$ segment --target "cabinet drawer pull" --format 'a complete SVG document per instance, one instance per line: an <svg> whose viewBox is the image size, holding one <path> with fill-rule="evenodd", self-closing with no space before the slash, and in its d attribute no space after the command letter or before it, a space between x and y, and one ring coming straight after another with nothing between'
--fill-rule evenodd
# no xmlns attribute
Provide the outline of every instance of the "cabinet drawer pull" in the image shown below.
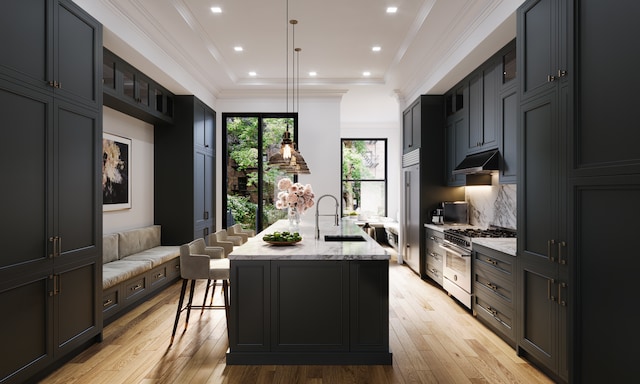
<svg viewBox="0 0 640 384"><path fill-rule="evenodd" d="M136 285L132 287L131 286L131 291L133 291L141 289L143 286L140 284L138 284Z"/></svg>
<svg viewBox="0 0 640 384"><path fill-rule="evenodd" d="M487 262L493 265L497 265L498 264L497 261L494 260L490 258L486 258L486 262Z"/></svg>
<svg viewBox="0 0 640 384"><path fill-rule="evenodd" d="M565 77L567 75L567 71L565 70L563 70L559 69L558 72L558 77Z"/></svg>
<svg viewBox="0 0 640 384"><path fill-rule="evenodd" d="M550 82L552 82L556 80L556 76L550 75L547 76L547 81Z"/></svg>
<svg viewBox="0 0 640 384"><path fill-rule="evenodd" d="M486 307L486 308L494 317L497 316L497 311L491 307L489 306Z"/></svg>
<svg viewBox="0 0 640 384"><path fill-rule="evenodd" d="M487 283L487 287L488 287L493 290L496 291L498 290L498 286L492 283Z"/></svg>
<svg viewBox="0 0 640 384"><path fill-rule="evenodd" d="M552 240L548 240L548 257L550 262L555 262L555 258L553 255L553 247L555 244L556 243L554 239L550 239Z"/></svg>
<svg viewBox="0 0 640 384"><path fill-rule="evenodd" d="M164 275L163 273L159 273L155 275L155 278L158 279L165 276Z"/></svg>
<svg viewBox="0 0 640 384"><path fill-rule="evenodd" d="M103 302L103 307L106 307L112 304L113 302L113 300L109 299Z"/></svg>

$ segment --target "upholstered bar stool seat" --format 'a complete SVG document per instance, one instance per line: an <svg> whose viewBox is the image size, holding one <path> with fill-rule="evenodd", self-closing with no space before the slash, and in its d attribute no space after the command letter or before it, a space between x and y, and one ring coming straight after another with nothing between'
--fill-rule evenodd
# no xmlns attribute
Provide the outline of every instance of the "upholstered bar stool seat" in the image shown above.
<svg viewBox="0 0 640 384"><path fill-rule="evenodd" d="M228 325L229 311L228 285L230 265L229 259L225 258L225 252L223 248L219 247L206 246L204 239L200 238L180 247L180 269L183 282L171 339L172 345L181 313L186 309L187 312L184 331L187 331L191 308L212 309L224 309ZM206 305L206 300L209 287L209 281L214 281L213 288L215 291L215 284L217 280L222 280L222 290L224 298L224 305ZM196 306L192 305L196 280L207 280L207 286L203 303L204 304ZM187 285L189 280L191 280L190 292L187 305L183 306ZM214 293L212 290L212 298Z"/></svg>
<svg viewBox="0 0 640 384"><path fill-rule="evenodd" d="M243 229L241 225L239 224L235 224L226 229L229 236L239 236L243 238L243 239L245 243L248 239L248 238L256 236L255 235L255 231L254 231L250 229Z"/></svg>

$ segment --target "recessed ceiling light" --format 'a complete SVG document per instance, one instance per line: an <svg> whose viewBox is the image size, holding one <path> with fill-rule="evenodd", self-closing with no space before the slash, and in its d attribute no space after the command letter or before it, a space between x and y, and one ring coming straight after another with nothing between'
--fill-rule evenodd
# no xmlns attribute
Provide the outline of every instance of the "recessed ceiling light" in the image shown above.
<svg viewBox="0 0 640 384"><path fill-rule="evenodd" d="M389 13L396 13L397 11L397 7L391 6L387 8L386 12Z"/></svg>
<svg viewBox="0 0 640 384"><path fill-rule="evenodd" d="M235 46L234 49L236 52L241 52L243 51L243 47L241 46Z"/></svg>
<svg viewBox="0 0 640 384"><path fill-rule="evenodd" d="M210 8L213 13L222 13L222 11L221 7L215 6Z"/></svg>
<svg viewBox="0 0 640 384"><path fill-rule="evenodd" d="M372 49L373 52L377 52L381 51L381 47L379 46L373 46Z"/></svg>
<svg viewBox="0 0 640 384"><path fill-rule="evenodd" d="M363 76L368 77L371 75L371 72L367 71L364 71L362 74Z"/></svg>
<svg viewBox="0 0 640 384"><path fill-rule="evenodd" d="M313 71L311 71L310 73L309 71L309 76L313 77L317 76L317 72Z"/></svg>
<svg viewBox="0 0 640 384"><path fill-rule="evenodd" d="M251 71L250 73L249 71L249 76L253 77L257 76L257 73L253 71Z"/></svg>

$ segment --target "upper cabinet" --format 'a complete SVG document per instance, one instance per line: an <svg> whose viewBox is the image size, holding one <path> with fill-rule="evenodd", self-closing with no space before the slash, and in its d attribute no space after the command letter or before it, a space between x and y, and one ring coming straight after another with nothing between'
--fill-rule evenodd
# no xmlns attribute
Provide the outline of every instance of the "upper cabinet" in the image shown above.
<svg viewBox="0 0 640 384"><path fill-rule="evenodd" d="M498 145L498 91L499 81L502 70L502 63L494 57L470 77L469 84L469 134L467 146L467 154L477 153L491 149L495 149Z"/></svg>
<svg viewBox="0 0 640 384"><path fill-rule="evenodd" d="M101 47L102 43L101 28L85 18L81 10L68 1L62 0L50 0L30 1L10 0L3 2L3 13L6 17L1 18L3 37L0 41L0 67L3 75L38 89L46 89L56 95L74 102L78 102L95 109L102 107L101 89L99 85L99 72L96 68L102 56Z"/></svg>
<svg viewBox="0 0 640 384"><path fill-rule="evenodd" d="M407 153L421 146L421 130L422 126L421 117L421 102L419 97L411 106L404 111L403 116L403 153Z"/></svg>
<svg viewBox="0 0 640 384"><path fill-rule="evenodd" d="M105 105L150 123L173 123L174 107L174 95L152 80L144 74L108 50L104 48L103 71L103 81L104 101Z"/></svg>
<svg viewBox="0 0 640 384"><path fill-rule="evenodd" d="M567 73L567 27L563 20L567 18L566 1L539 0L527 2L519 13L518 38L522 43L518 45L522 48L518 53L521 74L520 78L521 96L522 101L554 88L558 82L565 82Z"/></svg>
<svg viewBox="0 0 640 384"><path fill-rule="evenodd" d="M517 149L516 134L517 130L518 90L516 67L516 43L514 39L474 71L445 95L445 102L447 153L445 173L445 179L448 185L453 186L466 185L465 175L453 175L451 171L468 155L498 148L501 154L500 183L515 183L517 171Z"/></svg>

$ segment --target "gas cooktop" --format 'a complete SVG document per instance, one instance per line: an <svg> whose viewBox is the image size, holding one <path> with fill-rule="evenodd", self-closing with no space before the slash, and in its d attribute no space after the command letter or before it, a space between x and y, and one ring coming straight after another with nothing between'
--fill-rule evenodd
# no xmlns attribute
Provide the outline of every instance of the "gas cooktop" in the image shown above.
<svg viewBox="0 0 640 384"><path fill-rule="evenodd" d="M445 232L462 236L470 238L484 237L499 238L511 238L516 237L516 231L507 228L493 227L485 229L472 228L460 229L451 228L453 229L446 229Z"/></svg>

